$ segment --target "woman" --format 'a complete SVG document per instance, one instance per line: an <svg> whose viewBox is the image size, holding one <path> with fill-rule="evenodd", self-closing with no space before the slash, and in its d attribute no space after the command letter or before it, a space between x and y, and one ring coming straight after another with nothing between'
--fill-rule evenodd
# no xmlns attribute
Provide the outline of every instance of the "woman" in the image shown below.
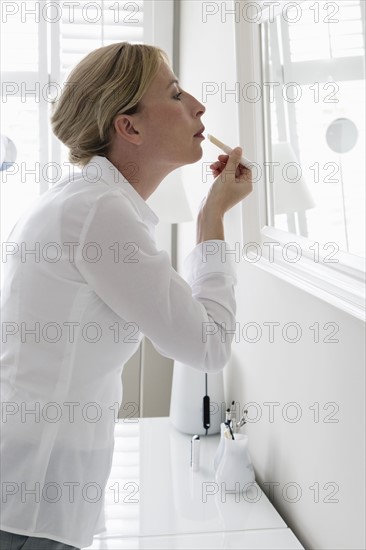
<svg viewBox="0 0 366 550"><path fill-rule="evenodd" d="M221 154L211 166L215 180L200 206L197 222L197 243L184 262L185 280L172 268L167 252L157 250L153 235L158 218L145 202L168 173L179 167L201 159L204 106L180 87L164 52L155 47L123 42L92 51L71 73L51 118L54 133L69 149L70 162L83 170L68 176L49 189L17 223L8 238L8 253L4 261L2 384L2 489L1 548L58 550L90 546L94 535L104 530L103 502L113 454L114 426L122 399L121 370L146 335L161 354L207 372L221 371L230 357L232 334L222 335L224 326L228 331L235 326L235 267L229 257L222 259L220 245L224 240L223 220L225 212L251 192L251 172L240 165L241 149L237 147L230 156ZM201 330L209 323L220 328L204 339Z"/></svg>

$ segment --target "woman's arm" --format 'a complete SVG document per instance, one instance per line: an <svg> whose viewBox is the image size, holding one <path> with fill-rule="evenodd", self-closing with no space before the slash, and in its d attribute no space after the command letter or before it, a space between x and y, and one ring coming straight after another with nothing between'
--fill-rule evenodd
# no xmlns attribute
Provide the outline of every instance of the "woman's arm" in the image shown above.
<svg viewBox="0 0 366 550"><path fill-rule="evenodd" d="M197 220L197 244L212 239L219 239L224 240L224 227L223 220L225 212L242 200L252 191L252 175L250 170L242 166L239 162L242 155L242 149L237 146L230 155L219 155L219 160L211 165L213 173L216 178L201 204Z"/></svg>
<svg viewBox="0 0 366 550"><path fill-rule="evenodd" d="M195 246L184 262L185 280L172 267L167 251L158 250L146 224L142 220L133 202L116 186L109 190L94 203L84 223L75 257L75 265L91 290L123 320L135 323L140 331L149 338L161 354L198 369L213 372L221 370L230 358L236 309L234 290L236 282L236 264L230 256L223 262L221 245L226 243L221 240L208 240ZM98 261L90 261L86 252L88 243L93 243L92 250L94 254L96 249L100 250ZM116 258L117 242L120 255Z"/></svg>

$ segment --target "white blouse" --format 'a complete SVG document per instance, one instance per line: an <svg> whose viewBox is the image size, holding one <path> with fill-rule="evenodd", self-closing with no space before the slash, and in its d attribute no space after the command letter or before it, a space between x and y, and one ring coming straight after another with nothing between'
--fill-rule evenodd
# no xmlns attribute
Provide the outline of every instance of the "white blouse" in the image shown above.
<svg viewBox="0 0 366 550"><path fill-rule="evenodd" d="M195 246L184 262L184 280L172 267L167 252L157 249L154 239L154 231L159 219L135 189L106 158L95 155L82 171L64 178L39 197L33 207L20 218L9 235L3 249L1 389L1 516L0 529L23 535L48 538L78 547L91 546L94 534L104 532L104 492L110 472L114 445L114 428L122 398L121 377L123 366L136 351L145 334L161 354L206 372L214 372L222 369L230 357L236 309L234 289L236 282L236 266L230 255L222 258L221 240L207 241Z"/></svg>

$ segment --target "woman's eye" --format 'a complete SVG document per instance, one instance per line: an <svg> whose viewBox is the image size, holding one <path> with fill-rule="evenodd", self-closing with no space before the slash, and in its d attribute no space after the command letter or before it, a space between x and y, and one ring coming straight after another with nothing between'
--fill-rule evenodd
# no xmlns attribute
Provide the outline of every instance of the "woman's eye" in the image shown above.
<svg viewBox="0 0 366 550"><path fill-rule="evenodd" d="M180 100L180 96L182 95L182 92L180 92L174 96L174 99L179 100Z"/></svg>

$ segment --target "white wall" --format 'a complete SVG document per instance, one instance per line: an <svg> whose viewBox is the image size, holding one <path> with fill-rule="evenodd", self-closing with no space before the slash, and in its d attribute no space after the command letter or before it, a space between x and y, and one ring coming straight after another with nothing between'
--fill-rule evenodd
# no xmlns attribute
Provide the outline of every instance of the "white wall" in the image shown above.
<svg viewBox="0 0 366 550"><path fill-rule="evenodd" d="M241 334L239 343L234 344L232 358L226 373L228 397L239 400L242 408L250 402L257 404L247 409L254 421L258 413L258 421L249 423L246 432L250 438L250 445L258 482L275 482L273 503L307 549L365 549L364 530L365 512L364 495L365 386L364 327L362 323L276 278L254 266L242 263L238 265L239 284L237 288L238 316L241 328L250 322L255 322L262 328L262 336L255 344L244 340L255 339L254 331ZM287 342L281 332L285 323L296 322L301 329L301 338L295 343ZM334 337L340 342L324 343L325 337L331 332L322 328L329 321L340 329ZM276 330L273 343L269 343L268 328L262 323L275 320L281 324ZM308 328L316 322L320 325L320 343L314 342L314 332ZM271 419L269 403L276 403ZM316 502L316 488L319 487L319 502ZM294 337L295 332L288 331L288 339ZM289 482L288 494L282 492ZM319 406L319 419L315 416Z"/></svg>
<svg viewBox="0 0 366 550"><path fill-rule="evenodd" d="M243 259L238 265L237 316L240 331L239 342L234 342L232 358L225 370L226 394L227 401L235 399L241 409L250 402L249 416L254 420L256 412L261 415L257 422L248 423L246 431L250 439L250 448L258 482L268 495L288 525L307 549L365 549L364 527L365 507L364 451L365 445L365 355L363 323L284 282ZM202 1L181 0L181 37L180 78L182 86L202 100L202 87L204 82L233 83L237 81L235 69L234 22L229 16L225 24L218 18L209 18L205 24L202 20ZM238 142L237 106L233 100L222 102L219 94L208 98L206 115L202 118L207 130L234 146ZM194 213L209 186L202 178L201 163L211 162L217 153L211 144L205 143L202 162L184 169L185 185ZM195 244L195 222L179 225L179 268L183 259ZM225 238L230 243L241 240L240 205L225 217ZM302 329L298 342L290 343L281 335L285 323L296 323ZM339 327L335 343L325 343L325 336L331 332L323 328L328 321ZM274 342L270 344L268 329L264 322L280 322L274 334ZM314 342L314 332L308 328L318 322L320 329L320 343ZM254 339L254 326L262 329L262 335L256 344L245 340ZM246 323L257 323L245 334ZM319 422L315 421L316 408L319 403ZM274 415L271 420L269 403L273 403ZM289 328L287 339L294 337L294 331ZM290 422L296 413L300 416L297 422ZM268 492L268 483L272 483L273 495ZM319 487L319 503L316 492Z"/></svg>

